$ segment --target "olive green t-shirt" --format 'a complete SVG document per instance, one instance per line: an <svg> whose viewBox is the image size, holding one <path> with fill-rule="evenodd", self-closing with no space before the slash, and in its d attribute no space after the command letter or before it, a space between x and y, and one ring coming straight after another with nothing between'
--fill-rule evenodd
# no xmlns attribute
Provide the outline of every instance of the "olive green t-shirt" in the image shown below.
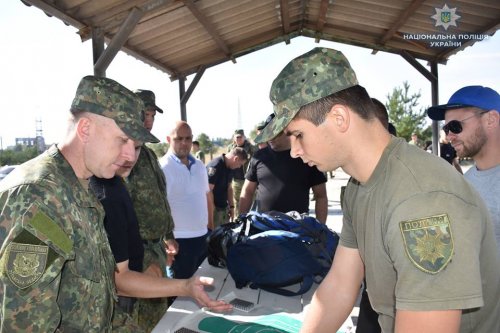
<svg viewBox="0 0 500 333"><path fill-rule="evenodd" d="M462 314L461 332L500 332L500 302L500 273L493 228L486 208L480 197L464 178L440 158L408 144L399 138L392 138L369 180L364 185L351 178L346 189L344 199L344 218L341 240L342 245L351 248L357 248L365 265L367 288L372 306L379 314L379 321L384 332L393 332L396 310L423 311L454 309L469 309Z"/></svg>

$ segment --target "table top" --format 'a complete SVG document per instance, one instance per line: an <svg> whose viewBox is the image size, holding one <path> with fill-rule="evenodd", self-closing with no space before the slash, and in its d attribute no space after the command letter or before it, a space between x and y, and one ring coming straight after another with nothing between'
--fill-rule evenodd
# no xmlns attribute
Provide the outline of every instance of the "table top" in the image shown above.
<svg viewBox="0 0 500 333"><path fill-rule="evenodd" d="M293 320L302 320L305 308L309 304L318 285L314 283L312 288L307 293L297 296L284 296L272 293L259 289L252 289L248 287L237 289L233 280L227 269L210 266L206 259L195 274L199 276L206 276L214 278L214 285L206 288L208 295L215 299L223 299L228 301L237 298L255 303L255 310L265 311L267 315L276 312L282 313L293 318ZM192 321L196 321L200 318L202 312L196 302L189 298L185 297L177 297L152 332L155 333L172 333L177 332L180 322L184 323ZM224 315L219 314L216 316L235 321L239 321L237 315L243 313L239 309ZM352 321L349 317L339 332L352 332L353 325ZM300 287L297 284L286 289L297 291ZM206 332L198 330L193 332Z"/></svg>

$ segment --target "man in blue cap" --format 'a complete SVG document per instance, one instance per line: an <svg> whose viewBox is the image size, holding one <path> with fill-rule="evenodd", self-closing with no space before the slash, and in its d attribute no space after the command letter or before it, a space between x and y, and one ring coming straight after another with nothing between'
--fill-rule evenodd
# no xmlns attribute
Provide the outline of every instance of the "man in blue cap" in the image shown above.
<svg viewBox="0 0 500 333"><path fill-rule="evenodd" d="M495 233L499 255L500 253L500 95L493 89L481 86L467 86L460 89L453 94L447 104L431 107L427 112L429 117L434 120L445 120L444 131L448 139L456 151L459 157L471 157L476 164L465 173L465 178L473 185L486 203L495 227Z"/></svg>

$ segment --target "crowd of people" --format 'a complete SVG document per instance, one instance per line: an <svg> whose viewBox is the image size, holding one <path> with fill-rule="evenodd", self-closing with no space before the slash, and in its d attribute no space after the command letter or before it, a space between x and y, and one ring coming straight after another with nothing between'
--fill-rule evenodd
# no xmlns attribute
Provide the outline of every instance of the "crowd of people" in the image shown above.
<svg viewBox="0 0 500 333"><path fill-rule="evenodd" d="M341 167L350 177L342 196L343 226L333 265L307 307L301 333L335 332L348 317L363 286L358 332L500 332L500 284L500 95L491 88L470 85L455 92L447 103L427 109L430 120L444 121L440 144L441 159L426 152L416 132L409 143L398 137L382 102L372 98L359 82L347 58L336 49L316 48L290 61L272 83L270 95L274 113L256 127L257 135L252 144L242 129L236 129L226 152L208 162L187 121L174 122L166 136L170 150L161 157L145 144L160 142L151 132L157 114L163 114L151 90L132 91L112 79L86 76L79 83L68 116L66 137L36 158L20 166L0 183L0 332L151 332L176 296L189 296L201 306L223 312L230 311L233 305L209 297L205 290L214 280L194 274L207 255L207 238L214 229L252 210L309 213L311 190L314 197L314 214L319 223L326 223L328 213L327 174ZM457 159L470 157L475 164L463 175Z"/></svg>

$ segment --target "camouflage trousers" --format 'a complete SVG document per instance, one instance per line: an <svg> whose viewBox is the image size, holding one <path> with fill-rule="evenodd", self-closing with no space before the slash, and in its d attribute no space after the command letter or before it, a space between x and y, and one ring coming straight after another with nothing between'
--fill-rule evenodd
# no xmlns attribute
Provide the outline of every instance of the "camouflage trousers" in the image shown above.
<svg viewBox="0 0 500 333"><path fill-rule="evenodd" d="M112 332L123 333L145 333L151 331L147 331L142 327L137 324L135 319L118 306L115 305L112 321Z"/></svg>
<svg viewBox="0 0 500 333"><path fill-rule="evenodd" d="M228 208L223 208L215 207L214 210L214 228L216 228L221 225L229 222Z"/></svg>
<svg viewBox="0 0 500 333"><path fill-rule="evenodd" d="M233 179L232 181L233 197L235 209L235 218L239 216L239 200L244 182L244 180L237 179Z"/></svg>
<svg viewBox="0 0 500 333"><path fill-rule="evenodd" d="M149 299L137 299L132 316L142 329L150 333L163 316L167 310L169 305L168 302L168 298L151 298ZM166 277L166 261L167 259L165 250L162 239L156 242L148 242L144 243L144 254L143 271L152 264L158 264L164 277Z"/></svg>

